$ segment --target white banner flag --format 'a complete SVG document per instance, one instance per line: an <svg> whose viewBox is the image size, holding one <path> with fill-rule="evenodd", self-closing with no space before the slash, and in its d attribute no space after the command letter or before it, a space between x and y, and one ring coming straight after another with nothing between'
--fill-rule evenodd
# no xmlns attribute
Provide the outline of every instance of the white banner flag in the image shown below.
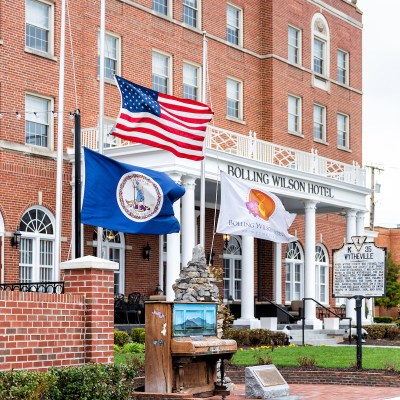
<svg viewBox="0 0 400 400"><path fill-rule="evenodd" d="M279 243L286 243L298 240L287 231L296 216L287 212L279 198L272 193L263 190L257 189L251 184L230 176L221 170L221 202L217 233L224 233L255 237Z"/></svg>

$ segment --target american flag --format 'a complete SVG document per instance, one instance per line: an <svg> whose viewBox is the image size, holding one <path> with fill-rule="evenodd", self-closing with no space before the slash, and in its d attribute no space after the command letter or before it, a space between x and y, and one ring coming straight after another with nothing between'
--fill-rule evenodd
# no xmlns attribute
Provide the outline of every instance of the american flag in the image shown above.
<svg viewBox="0 0 400 400"><path fill-rule="evenodd" d="M115 76L121 95L121 110L115 125L110 134L123 139L167 150L179 157L194 160L200 160L204 159L203 148L203 143L208 122L212 119L213 113L210 107L202 103L187 99L181 99L152 90L133 83L119 76Z"/></svg>

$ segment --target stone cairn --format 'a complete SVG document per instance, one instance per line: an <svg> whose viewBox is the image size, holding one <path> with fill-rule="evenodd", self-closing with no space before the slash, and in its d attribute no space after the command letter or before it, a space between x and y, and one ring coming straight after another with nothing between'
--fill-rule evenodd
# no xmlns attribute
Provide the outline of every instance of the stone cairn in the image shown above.
<svg viewBox="0 0 400 400"><path fill-rule="evenodd" d="M192 260L188 262L187 266L183 267L178 278L173 285L173 289L175 293L175 298L174 302L213 302L218 304L217 319L217 337L221 338L223 333L222 329L223 321L223 315L219 312L221 307L223 307L219 298L219 290L215 283L217 281L212 273L211 273L205 257L204 249L201 245L197 245L193 250ZM218 383L221 384L220 362L218 362L217 369L217 375ZM232 385L230 378L225 375L223 383L229 387Z"/></svg>

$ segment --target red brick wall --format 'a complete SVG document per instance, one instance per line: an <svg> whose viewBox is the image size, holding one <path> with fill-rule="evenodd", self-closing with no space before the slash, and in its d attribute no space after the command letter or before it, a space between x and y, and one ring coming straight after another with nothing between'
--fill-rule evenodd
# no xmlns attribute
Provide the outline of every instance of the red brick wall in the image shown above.
<svg viewBox="0 0 400 400"><path fill-rule="evenodd" d="M0 291L0 370L21 369L45 370L51 367L82 365L90 361L108 363L113 363L113 330L114 326L113 303L113 271L89 270L65 270L65 294L55 294L31 293Z"/></svg>

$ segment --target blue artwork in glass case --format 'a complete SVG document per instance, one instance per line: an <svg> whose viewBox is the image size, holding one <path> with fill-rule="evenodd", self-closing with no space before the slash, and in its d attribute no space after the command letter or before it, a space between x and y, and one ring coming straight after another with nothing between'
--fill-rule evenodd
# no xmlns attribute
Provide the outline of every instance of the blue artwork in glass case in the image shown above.
<svg viewBox="0 0 400 400"><path fill-rule="evenodd" d="M217 304L199 303L194 304L192 303L175 303L173 307L173 335L178 337L195 336L215 336L216 334Z"/></svg>

